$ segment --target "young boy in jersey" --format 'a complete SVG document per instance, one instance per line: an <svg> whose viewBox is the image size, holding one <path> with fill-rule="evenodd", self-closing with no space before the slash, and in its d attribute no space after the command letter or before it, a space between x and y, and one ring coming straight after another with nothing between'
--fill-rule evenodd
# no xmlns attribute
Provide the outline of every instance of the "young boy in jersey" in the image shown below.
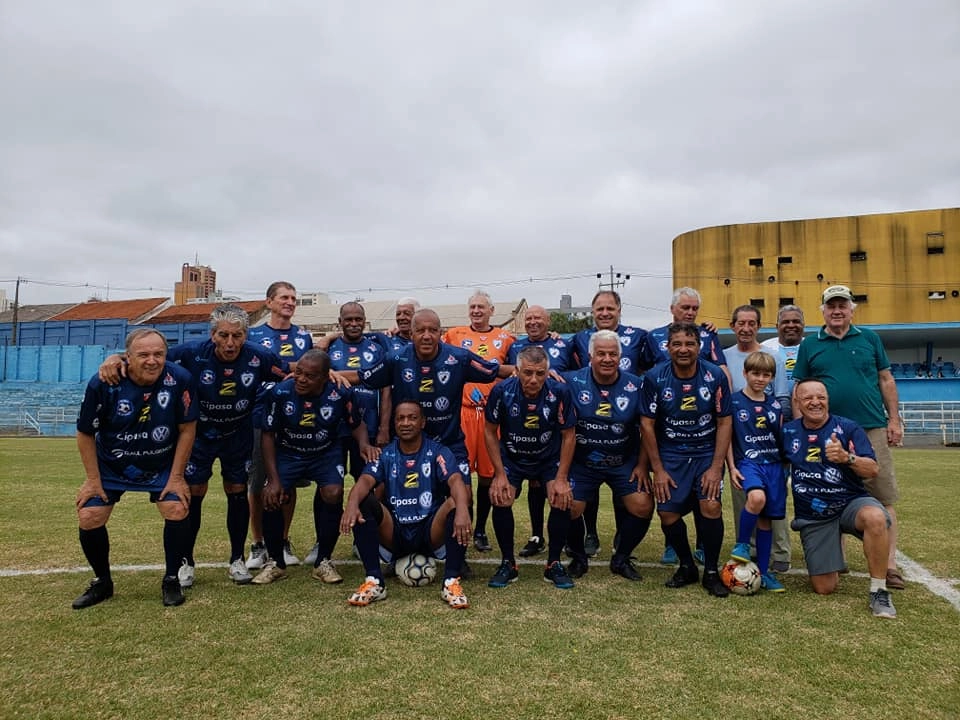
<svg viewBox="0 0 960 720"><path fill-rule="evenodd" d="M740 514L739 531L731 557L741 563L751 561L750 539L756 529L757 564L762 577L762 588L772 592L785 592L785 588L769 570L772 547L772 520L785 518L786 508L786 476L782 462L781 445L782 409L780 403L768 390L776 371L776 359L766 352L758 351L745 357L743 370L746 386L731 396L733 415L733 436L727 459L728 467L733 484L746 492L746 502Z"/></svg>

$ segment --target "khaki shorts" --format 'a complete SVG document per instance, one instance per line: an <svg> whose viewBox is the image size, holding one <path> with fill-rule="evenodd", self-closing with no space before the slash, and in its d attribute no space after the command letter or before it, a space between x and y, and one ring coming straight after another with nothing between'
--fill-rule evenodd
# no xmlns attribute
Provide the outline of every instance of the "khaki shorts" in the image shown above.
<svg viewBox="0 0 960 720"><path fill-rule="evenodd" d="M864 479L864 485L868 492L885 506L892 506L899 498L899 494L892 454L887 441L886 427L865 430L873 448L880 469L877 477Z"/></svg>

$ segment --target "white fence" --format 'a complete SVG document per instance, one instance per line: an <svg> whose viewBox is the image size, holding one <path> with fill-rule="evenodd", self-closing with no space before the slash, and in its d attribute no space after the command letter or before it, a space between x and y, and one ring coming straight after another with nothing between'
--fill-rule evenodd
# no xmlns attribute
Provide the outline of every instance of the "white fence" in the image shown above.
<svg viewBox="0 0 960 720"><path fill-rule="evenodd" d="M936 436L943 445L960 443L960 402L953 401L947 402L929 401L925 402L900 403L900 412L905 428L905 437L907 445L911 435Z"/></svg>

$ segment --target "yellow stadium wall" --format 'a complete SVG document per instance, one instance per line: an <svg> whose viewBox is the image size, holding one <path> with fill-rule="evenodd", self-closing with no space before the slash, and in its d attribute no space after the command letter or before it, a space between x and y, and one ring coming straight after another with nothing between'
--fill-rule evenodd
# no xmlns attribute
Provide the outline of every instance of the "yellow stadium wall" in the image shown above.
<svg viewBox="0 0 960 720"><path fill-rule="evenodd" d="M822 290L833 284L849 285L855 295L866 295L866 301L859 301L854 322L865 324L960 322L960 208L830 218L742 224L704 228L681 234L673 240L674 287L692 286L702 294L702 316L727 323L729 311L756 298L763 301L763 324L772 325L784 297L804 309L809 325L817 324ZM865 260L852 260L853 253L865 253ZM931 254L927 248L943 247L942 253ZM944 293L943 299L931 299L931 293Z"/></svg>

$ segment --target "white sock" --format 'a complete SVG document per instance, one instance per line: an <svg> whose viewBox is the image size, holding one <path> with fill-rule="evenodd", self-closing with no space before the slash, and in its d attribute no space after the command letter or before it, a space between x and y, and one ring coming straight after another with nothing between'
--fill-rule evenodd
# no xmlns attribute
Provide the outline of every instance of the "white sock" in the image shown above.
<svg viewBox="0 0 960 720"><path fill-rule="evenodd" d="M876 578L870 577L870 594L881 590L887 591L885 576L884 578Z"/></svg>

